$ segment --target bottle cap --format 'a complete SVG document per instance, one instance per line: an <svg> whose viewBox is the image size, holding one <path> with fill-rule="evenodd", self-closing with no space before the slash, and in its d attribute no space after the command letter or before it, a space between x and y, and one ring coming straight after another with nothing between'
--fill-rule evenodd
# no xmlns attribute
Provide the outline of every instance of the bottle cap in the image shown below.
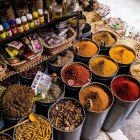
<svg viewBox="0 0 140 140"><path fill-rule="evenodd" d="M33 17L36 18L38 18L38 12L36 11L33 12Z"/></svg>
<svg viewBox="0 0 140 140"><path fill-rule="evenodd" d="M26 15L28 20L32 20L33 19L32 14L28 14Z"/></svg>
<svg viewBox="0 0 140 140"><path fill-rule="evenodd" d="M38 9L38 12L41 16L43 14L43 10L42 9Z"/></svg>
<svg viewBox="0 0 140 140"><path fill-rule="evenodd" d="M20 18L16 18L16 24L21 24L21 19Z"/></svg>
<svg viewBox="0 0 140 140"><path fill-rule="evenodd" d="M15 25L16 23L16 21L14 20L10 20L8 21L10 25Z"/></svg>
<svg viewBox="0 0 140 140"><path fill-rule="evenodd" d="M4 26L0 25L0 31L3 31L3 27Z"/></svg>
<svg viewBox="0 0 140 140"><path fill-rule="evenodd" d="M4 22L3 25L4 30L5 29L9 29L10 27L8 23L9 22Z"/></svg>
<svg viewBox="0 0 140 140"><path fill-rule="evenodd" d="M26 16L22 16L21 18L22 22L26 22L27 20Z"/></svg>

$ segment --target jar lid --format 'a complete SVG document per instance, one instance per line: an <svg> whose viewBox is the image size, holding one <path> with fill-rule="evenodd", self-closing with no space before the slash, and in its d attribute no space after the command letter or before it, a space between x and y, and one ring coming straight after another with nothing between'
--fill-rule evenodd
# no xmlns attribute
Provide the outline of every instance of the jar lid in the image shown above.
<svg viewBox="0 0 140 140"><path fill-rule="evenodd" d="M26 22L27 20L26 16L22 16L21 18L22 22Z"/></svg>
<svg viewBox="0 0 140 140"><path fill-rule="evenodd" d="M9 29L10 27L8 23L9 22L4 22L3 25L4 30L5 29Z"/></svg>
<svg viewBox="0 0 140 140"><path fill-rule="evenodd" d="M4 26L0 25L0 31L3 31L3 27Z"/></svg>
<svg viewBox="0 0 140 140"><path fill-rule="evenodd" d="M36 18L38 18L38 12L36 11L33 12L33 17Z"/></svg>
<svg viewBox="0 0 140 140"><path fill-rule="evenodd" d="M14 20L10 20L8 21L10 25L15 25L16 23L16 21Z"/></svg>
<svg viewBox="0 0 140 140"><path fill-rule="evenodd" d="M38 12L41 16L43 14L43 10L42 9L38 9Z"/></svg>
<svg viewBox="0 0 140 140"><path fill-rule="evenodd" d="M62 7L59 5L54 5L53 8L54 11L57 12L62 12Z"/></svg>
<svg viewBox="0 0 140 140"><path fill-rule="evenodd" d="M26 15L28 20L32 20L33 19L32 14L28 14Z"/></svg>
<svg viewBox="0 0 140 140"><path fill-rule="evenodd" d="M16 24L21 24L21 19L20 18L16 18Z"/></svg>

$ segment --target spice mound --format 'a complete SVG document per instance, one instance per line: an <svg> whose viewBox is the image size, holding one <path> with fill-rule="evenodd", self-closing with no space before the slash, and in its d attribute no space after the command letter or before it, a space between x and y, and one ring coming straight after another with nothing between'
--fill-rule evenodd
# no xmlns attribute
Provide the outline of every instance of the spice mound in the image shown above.
<svg viewBox="0 0 140 140"><path fill-rule="evenodd" d="M111 76L117 72L118 68L116 64L114 64L116 63L107 58L102 56L97 56L99 57L96 57L90 60L89 65L90 68L92 72L99 76L103 77L107 77Z"/></svg>
<svg viewBox="0 0 140 140"><path fill-rule="evenodd" d="M73 46L76 54L83 57L91 57L95 55L96 53L97 55L98 49L98 48L96 44L90 41L83 41L85 40L77 42L73 45Z"/></svg>
<svg viewBox="0 0 140 140"><path fill-rule="evenodd" d="M51 107L49 114L50 121L51 121L54 127L63 131L72 131L76 128L81 124L82 124L84 118L84 114L83 110L80 106L79 103L73 100L62 100L64 99L61 100Z"/></svg>
<svg viewBox="0 0 140 140"><path fill-rule="evenodd" d="M68 50L66 51L62 53L61 52L58 56L57 55L55 59L50 61L51 65L58 67L62 67L67 64L73 62L74 58L74 55L72 51Z"/></svg>
<svg viewBox="0 0 140 140"><path fill-rule="evenodd" d="M8 136L9 135L4 134L0 134L0 140L11 140L13 139Z"/></svg>
<svg viewBox="0 0 140 140"><path fill-rule="evenodd" d="M110 47L114 45L116 41L115 37L111 36L113 35L108 32L104 31L99 31L101 32L97 32L93 37L93 39L99 46L104 47Z"/></svg>
<svg viewBox="0 0 140 140"><path fill-rule="evenodd" d="M13 85L9 86L5 91L3 95L2 93L1 100L1 104L0 106L2 111L5 116L11 119L19 119L27 115L32 111L34 103L33 105L32 101L34 97L35 95L35 94L31 87L30 87L23 85Z"/></svg>
<svg viewBox="0 0 140 140"><path fill-rule="evenodd" d="M52 136L52 128L48 120L43 117L42 117L38 115L34 116L38 119L37 120L33 122L31 122L29 121L23 124L22 124L16 128L15 135L15 140L51 140Z"/></svg>
<svg viewBox="0 0 140 140"><path fill-rule="evenodd" d="M118 46L111 48L111 50L109 52L110 57L119 63L124 64L129 64L133 62L136 56L135 55L132 51L128 49L124 46Z"/></svg>
<svg viewBox="0 0 140 140"><path fill-rule="evenodd" d="M130 71L132 76L138 80L140 83L140 61L139 63L135 63L135 64L131 66Z"/></svg>
<svg viewBox="0 0 140 140"><path fill-rule="evenodd" d="M84 66L85 65L79 64L74 64L73 62L73 64L66 66L62 71L61 76L64 82L71 86L80 86L84 85L90 81L90 77L91 77L89 69Z"/></svg>
<svg viewBox="0 0 140 140"><path fill-rule="evenodd" d="M92 85L88 86L84 88L81 91L79 98L81 104L90 111L93 112L99 112L103 111L109 107L110 101L110 100L106 92L102 87L95 85Z"/></svg>
<svg viewBox="0 0 140 140"><path fill-rule="evenodd" d="M128 101L132 101L137 100L140 96L140 88L138 84L132 80L126 77L121 76L123 77L118 77L112 81L112 85L111 86L112 90L116 96L123 100Z"/></svg>

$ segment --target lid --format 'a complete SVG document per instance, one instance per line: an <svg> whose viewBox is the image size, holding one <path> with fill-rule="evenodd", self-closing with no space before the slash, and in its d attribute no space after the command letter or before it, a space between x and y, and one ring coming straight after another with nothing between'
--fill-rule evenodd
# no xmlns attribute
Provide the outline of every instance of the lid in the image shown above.
<svg viewBox="0 0 140 140"><path fill-rule="evenodd" d="M33 17L36 18L38 18L38 12L36 11L33 12Z"/></svg>
<svg viewBox="0 0 140 140"><path fill-rule="evenodd" d="M33 19L32 14L28 14L26 15L28 20L32 20Z"/></svg>
<svg viewBox="0 0 140 140"><path fill-rule="evenodd" d="M10 25L15 25L16 23L16 21L14 20L10 20L8 21Z"/></svg>
<svg viewBox="0 0 140 140"><path fill-rule="evenodd" d="M4 22L3 25L4 30L5 29L9 29L10 27L8 23L9 22Z"/></svg>
<svg viewBox="0 0 140 140"><path fill-rule="evenodd" d="M22 16L21 18L22 22L26 22L27 20L26 16Z"/></svg>
<svg viewBox="0 0 140 140"><path fill-rule="evenodd" d="M20 18L16 18L16 24L21 24L21 19Z"/></svg>
<svg viewBox="0 0 140 140"><path fill-rule="evenodd" d="M43 14L43 10L42 9L38 9L38 12L41 16Z"/></svg>
<svg viewBox="0 0 140 140"><path fill-rule="evenodd" d="M3 31L3 27L4 26L0 25L0 31Z"/></svg>
<svg viewBox="0 0 140 140"><path fill-rule="evenodd" d="M62 7L59 5L54 5L53 8L54 11L57 12L62 12Z"/></svg>

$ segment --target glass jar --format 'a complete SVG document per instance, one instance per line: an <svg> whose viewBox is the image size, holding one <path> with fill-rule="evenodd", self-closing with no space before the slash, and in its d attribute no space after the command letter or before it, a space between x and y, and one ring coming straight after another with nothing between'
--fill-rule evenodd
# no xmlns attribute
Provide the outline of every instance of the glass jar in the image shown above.
<svg viewBox="0 0 140 140"><path fill-rule="evenodd" d="M59 5L54 5L53 8L53 18L56 19L63 17L62 16L62 7Z"/></svg>

